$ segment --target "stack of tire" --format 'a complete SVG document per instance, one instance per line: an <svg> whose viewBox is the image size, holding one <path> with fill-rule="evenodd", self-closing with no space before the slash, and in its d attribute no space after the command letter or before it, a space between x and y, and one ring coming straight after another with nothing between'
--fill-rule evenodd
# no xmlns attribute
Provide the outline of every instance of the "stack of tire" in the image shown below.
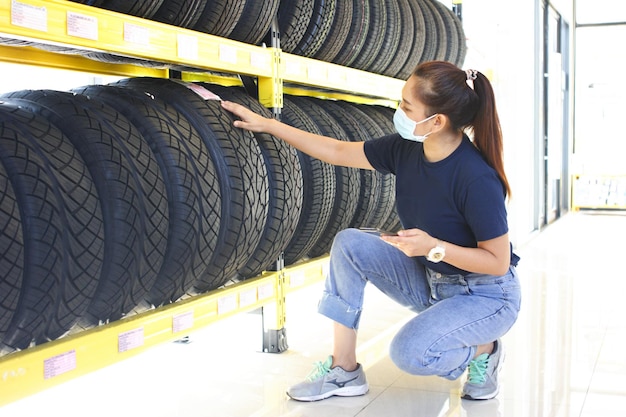
<svg viewBox="0 0 626 417"><path fill-rule="evenodd" d="M393 229L400 226L394 208L394 178L377 173L330 166L299 152L268 134L255 134L232 127L233 116L223 110L214 95L244 104L271 118L268 111L239 88L148 78L133 78L109 85L83 87L71 92L35 90L13 92L0 97L0 351L9 352L58 338L75 329L89 327L226 285L232 280L250 278L273 266L282 253L287 264L327 253L335 234L343 228L363 226ZM390 108L285 96L284 122L344 140L363 141L392 132Z"/></svg>
<svg viewBox="0 0 626 417"><path fill-rule="evenodd" d="M445 60L462 67L466 52L465 37L461 22L453 12L438 0L204 0L74 0L82 3L256 45L264 42L270 44L268 35L275 15L277 18L281 49L287 52L406 80L417 63L433 60ZM128 58L113 57L108 54L48 46L59 52L74 52L99 60L127 63ZM153 66L158 63L130 60L130 62Z"/></svg>

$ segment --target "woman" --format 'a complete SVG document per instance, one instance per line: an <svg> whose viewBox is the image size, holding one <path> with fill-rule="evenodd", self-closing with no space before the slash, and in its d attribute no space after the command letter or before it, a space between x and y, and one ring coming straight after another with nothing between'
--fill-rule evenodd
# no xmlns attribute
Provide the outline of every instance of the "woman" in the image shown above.
<svg viewBox="0 0 626 417"><path fill-rule="evenodd" d="M330 255L330 269L318 311L335 321L333 353L324 363L320 362L305 381L289 389L288 395L295 400L314 401L330 397L362 395L369 391L365 375L356 358L356 341L365 284L371 282L391 298L419 313L402 328L391 343L390 356L399 368L414 375L437 375L454 381L469 369L462 396L468 399L490 399L498 394L498 372L503 360L503 347L499 338L507 332L516 320L520 305L520 290L515 266L519 259L513 252L509 242L505 198L511 192L503 167L501 131L492 88L487 78L476 70L464 71L447 62L434 61L419 65L404 85L401 102L394 116L394 124L398 133L367 142L346 142L305 132L271 119L261 117L240 106L227 102L222 106L240 118L234 125L248 130L269 133L284 140L305 153L329 163L396 174L397 211L404 229L391 236L385 233L378 236L355 229L344 230L336 236ZM464 133L467 128L473 132L473 141Z"/></svg>

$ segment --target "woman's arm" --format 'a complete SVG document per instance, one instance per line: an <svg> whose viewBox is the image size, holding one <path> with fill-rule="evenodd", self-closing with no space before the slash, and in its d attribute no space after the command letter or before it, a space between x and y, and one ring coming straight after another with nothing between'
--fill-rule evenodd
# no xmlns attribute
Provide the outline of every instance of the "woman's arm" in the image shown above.
<svg viewBox="0 0 626 417"><path fill-rule="evenodd" d="M234 126L255 132L265 132L283 140L306 154L330 164L365 169L373 169L364 152L363 142L348 142L307 132L280 122L274 119L266 118L253 112L245 107L232 102L222 101L222 107L241 119L234 122Z"/></svg>
<svg viewBox="0 0 626 417"><path fill-rule="evenodd" d="M508 234L489 240L478 242L478 248L463 247L439 240L419 229L409 229L398 232L398 236L383 236L383 240L397 247L408 256L426 256L431 249L435 247L438 243L445 248L445 256L443 261L460 269L476 273L490 274L499 276L506 274L510 265L510 246Z"/></svg>

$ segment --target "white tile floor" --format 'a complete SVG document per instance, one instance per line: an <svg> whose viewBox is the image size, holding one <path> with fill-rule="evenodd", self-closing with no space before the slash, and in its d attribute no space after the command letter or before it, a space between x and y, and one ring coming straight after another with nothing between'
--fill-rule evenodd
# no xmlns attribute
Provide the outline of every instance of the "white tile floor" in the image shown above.
<svg viewBox="0 0 626 417"><path fill-rule="evenodd" d="M414 377L399 371L389 360L385 350L390 338L409 314L386 299L374 288L368 291L360 335L359 359L365 366L371 389L367 395L354 398L332 398L318 403L301 403L290 400L284 394L287 387L300 381L309 371L312 363L325 357L331 346L329 322L314 312L321 286L315 286L292 295L288 299L288 334L290 350L282 354L260 354L260 315L245 314L215 325L192 335L190 344L166 344L141 355L0 408L1 417L47 415L70 417L130 416L173 417L221 416L225 417L323 416L342 417L354 416L435 417L451 416L590 417L626 416L626 355L623 348L626 335L626 274L618 265L625 256L626 216L573 213L555 223L517 251L523 257L519 269L524 287L523 311L517 324L504 339L508 356L501 376L502 388L497 400L474 402L459 399L461 381L452 382L432 377Z"/></svg>

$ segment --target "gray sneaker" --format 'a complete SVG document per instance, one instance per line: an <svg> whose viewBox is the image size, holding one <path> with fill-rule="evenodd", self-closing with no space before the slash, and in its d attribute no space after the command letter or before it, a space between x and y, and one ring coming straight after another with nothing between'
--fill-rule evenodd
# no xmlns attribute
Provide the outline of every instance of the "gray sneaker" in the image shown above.
<svg viewBox="0 0 626 417"><path fill-rule="evenodd" d="M360 363L355 371L348 372L339 367L331 368L333 358L330 355L325 362L317 362L314 368L305 381L292 387L287 391L287 395L295 400L302 401L316 401L325 399L334 396L358 396L366 394L369 388L366 378Z"/></svg>
<svg viewBox="0 0 626 417"><path fill-rule="evenodd" d="M486 354L482 354L470 362L468 368L468 379L463 388L462 398L472 400L487 400L495 397L499 391L498 373L504 360L504 350L500 340L494 341L494 350L490 355Z"/></svg>

